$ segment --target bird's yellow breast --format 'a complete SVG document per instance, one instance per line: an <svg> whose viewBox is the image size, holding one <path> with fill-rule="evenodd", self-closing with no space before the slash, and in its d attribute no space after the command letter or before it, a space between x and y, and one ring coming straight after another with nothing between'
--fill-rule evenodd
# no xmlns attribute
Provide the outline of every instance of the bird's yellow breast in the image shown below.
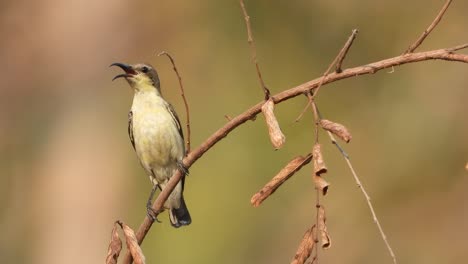
<svg viewBox="0 0 468 264"><path fill-rule="evenodd" d="M175 121L169 110L167 102L157 94L136 93L132 107L133 119L133 133L135 145L135 149L142 165L150 174L154 173L158 181L169 178L177 167L177 161L183 160L184 152L184 144Z"/></svg>

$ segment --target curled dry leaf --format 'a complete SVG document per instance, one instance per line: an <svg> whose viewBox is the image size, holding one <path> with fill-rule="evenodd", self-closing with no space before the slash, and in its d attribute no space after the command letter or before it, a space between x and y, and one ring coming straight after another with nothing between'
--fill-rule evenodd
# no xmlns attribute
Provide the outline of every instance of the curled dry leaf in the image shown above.
<svg viewBox="0 0 468 264"><path fill-rule="evenodd" d="M306 230L306 231L300 244L292 261L291 260L291 264L303 264L309 257L313 249L315 244L313 236L315 227L315 225L313 225L310 229Z"/></svg>
<svg viewBox="0 0 468 264"><path fill-rule="evenodd" d="M321 191L322 195L325 196L327 194L328 188L330 184L326 181L320 176L318 176L314 174L313 176L313 180L317 189Z"/></svg>
<svg viewBox="0 0 468 264"><path fill-rule="evenodd" d="M321 150L321 145L318 143L316 143L313 148L312 155L313 155L313 159L314 171L315 175L319 176L322 174L327 172L327 170L323 157Z"/></svg>
<svg viewBox="0 0 468 264"><path fill-rule="evenodd" d="M290 161L283 169L258 192L251 198L251 204L256 207L258 206L267 198L278 188L296 172L300 170L302 167L310 162L313 154L309 154L305 157L299 156Z"/></svg>
<svg viewBox="0 0 468 264"><path fill-rule="evenodd" d="M117 261L122 248L122 242L120 238L117 230L118 226L116 222L115 224L111 234L111 240L109 244L108 251L105 264L117 264Z"/></svg>
<svg viewBox="0 0 468 264"><path fill-rule="evenodd" d="M123 223L121 223L121 224L126 240L127 247L131 254L133 258L134 263L137 264L145 264L145 257L138 243L134 232L130 227Z"/></svg>
<svg viewBox="0 0 468 264"><path fill-rule="evenodd" d="M320 206L318 212L318 221L319 219L318 225L318 229L320 233L320 239L322 248L327 249L331 247L331 240L329 234L327 230L326 221L325 210L323 206Z"/></svg>
<svg viewBox="0 0 468 264"><path fill-rule="evenodd" d="M324 129L334 134L347 143L352 139L352 137L350 133L344 125L330 121L325 119L321 119L320 122L320 126Z"/></svg>
<svg viewBox="0 0 468 264"><path fill-rule="evenodd" d="M270 140L275 149L279 149L282 147L285 142L285 137L281 130L278 122L274 114L274 103L272 98L269 98L264 104L261 108L265 118L268 129Z"/></svg>

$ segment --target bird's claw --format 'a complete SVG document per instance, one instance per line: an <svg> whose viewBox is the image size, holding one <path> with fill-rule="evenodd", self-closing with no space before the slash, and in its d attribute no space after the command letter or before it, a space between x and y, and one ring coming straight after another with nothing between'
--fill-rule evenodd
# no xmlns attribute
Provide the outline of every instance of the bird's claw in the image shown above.
<svg viewBox="0 0 468 264"><path fill-rule="evenodd" d="M177 161L177 166L178 168L184 175L185 176L189 174L189 171L187 167L180 161L178 163Z"/></svg>
<svg viewBox="0 0 468 264"><path fill-rule="evenodd" d="M147 215L149 219L153 222L155 222L155 221L159 223L161 223L161 221L156 217L163 211L161 210L157 210L157 211L152 208L151 206L147 206Z"/></svg>

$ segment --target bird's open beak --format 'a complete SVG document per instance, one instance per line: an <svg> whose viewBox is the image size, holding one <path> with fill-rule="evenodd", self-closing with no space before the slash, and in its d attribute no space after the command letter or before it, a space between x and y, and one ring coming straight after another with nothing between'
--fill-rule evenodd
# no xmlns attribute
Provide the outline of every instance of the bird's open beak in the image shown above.
<svg viewBox="0 0 468 264"><path fill-rule="evenodd" d="M121 69L125 71L125 73L124 74L120 74L114 77L112 80L113 81L116 79L124 77L127 78L132 76L136 74L137 74L135 70L130 65L122 63L114 63L109 66L117 66L121 68Z"/></svg>

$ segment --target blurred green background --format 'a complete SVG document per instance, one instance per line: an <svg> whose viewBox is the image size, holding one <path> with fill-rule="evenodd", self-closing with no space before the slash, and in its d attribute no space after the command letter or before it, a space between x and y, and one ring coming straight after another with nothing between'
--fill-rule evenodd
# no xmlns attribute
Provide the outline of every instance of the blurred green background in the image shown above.
<svg viewBox="0 0 468 264"><path fill-rule="evenodd" d="M124 81L110 81L120 70L107 67L114 62L149 62L159 70L164 94L185 120L177 79L168 60L155 55L164 49L172 54L182 75L191 110L193 148L227 122L224 115L235 116L263 98L250 57L243 17L237 1L119 1L9 0L0 2L0 75L0 151L0 263L104 263L113 221L120 219L136 229L145 215L145 204L151 185L139 164L127 137L127 113L131 104L132 92ZM353 141L345 147L373 201L389 240L401 263L463 263L468 257L468 178L464 167L468 159L468 65L439 61L426 61L368 75L337 82L322 88L317 102L326 118L345 124L353 134ZM159 218L164 222L153 227L142 246L149 263L289 263L305 231L315 220L315 195L310 166L306 166L257 209L249 205L250 198L294 156L306 154L311 150L314 138L312 115L308 112L299 124L293 122L307 101L302 96L278 105L275 111L288 140L282 150L274 151L270 144L262 116L238 128L199 160L190 170L185 195L193 220L189 227L178 229L170 227L166 212ZM344 64L351 67L399 55L422 33L443 5L443 0L417 1L325 0L268 1L245 1L250 14L260 62L266 84L274 94L320 76L355 27L360 32ZM319 252L320 263L392 263L365 202L339 152L321 134L331 187L328 196L322 200L327 210L328 228L333 240L332 249ZM419 50L437 49L465 43L468 39L467 1L454 1L443 20Z"/></svg>

